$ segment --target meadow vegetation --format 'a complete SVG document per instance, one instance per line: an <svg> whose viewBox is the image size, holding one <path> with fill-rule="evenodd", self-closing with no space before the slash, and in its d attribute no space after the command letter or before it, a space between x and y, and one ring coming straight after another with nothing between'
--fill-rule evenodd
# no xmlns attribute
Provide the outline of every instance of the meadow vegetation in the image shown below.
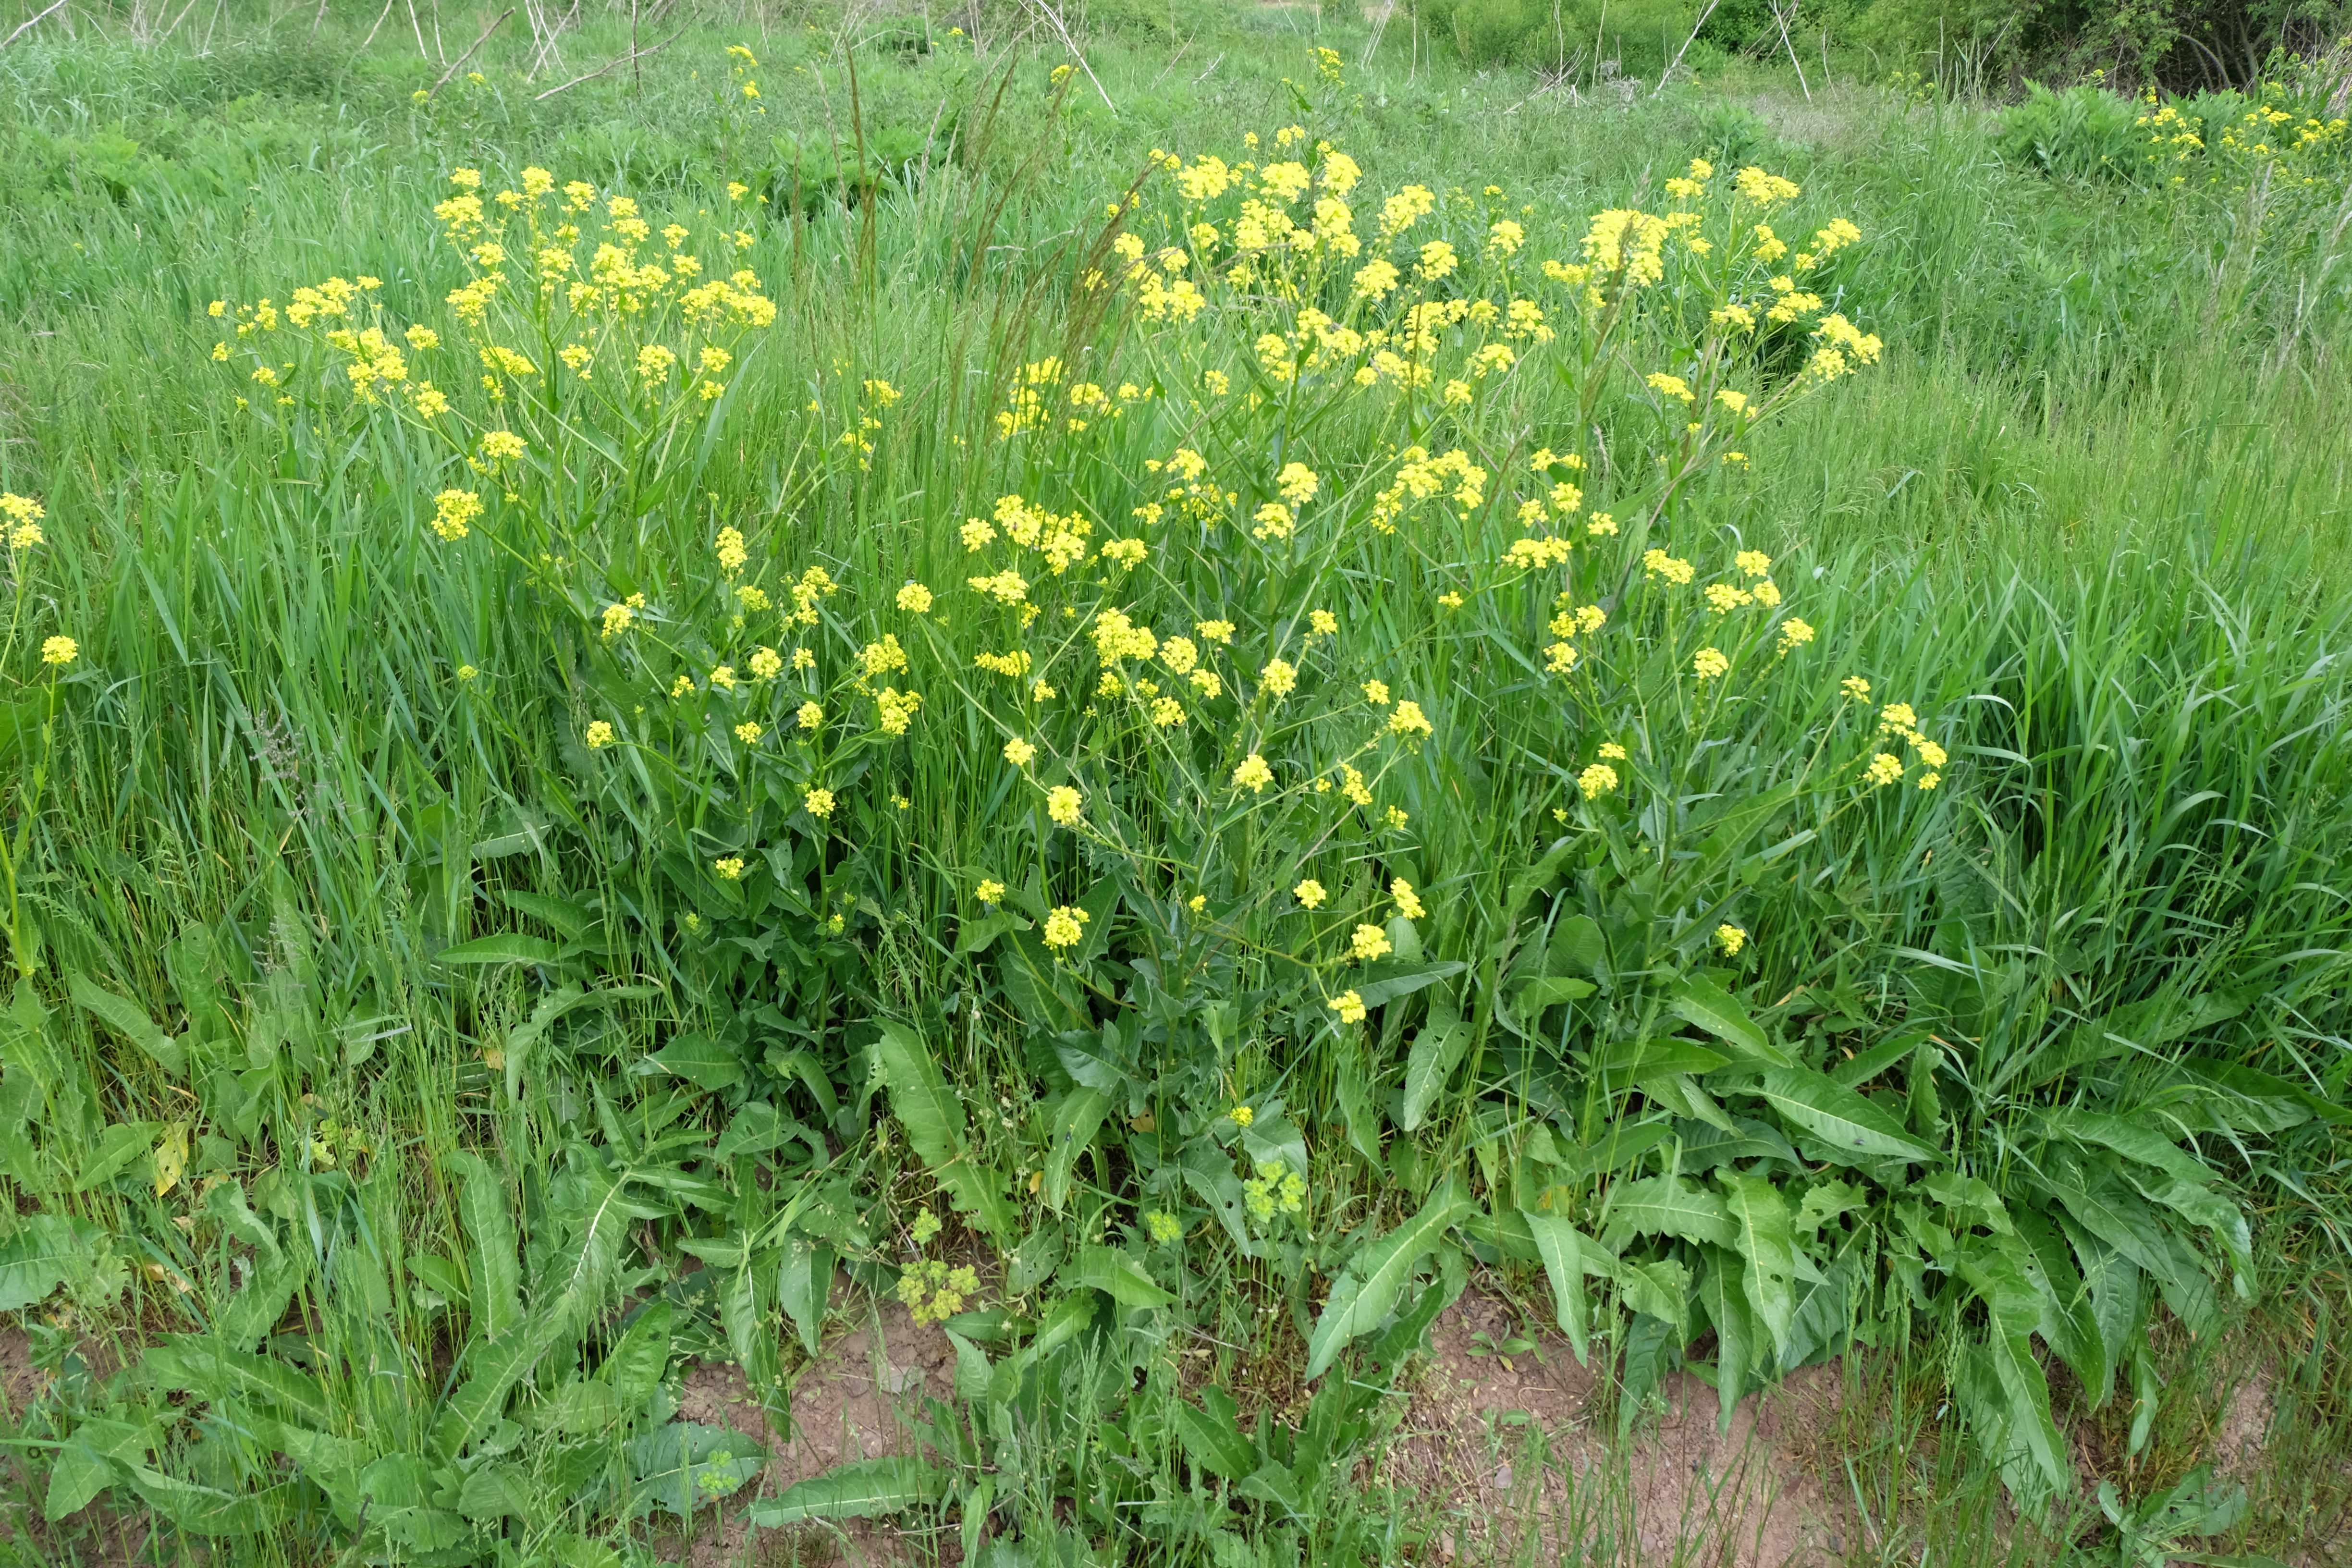
<svg viewBox="0 0 2352 1568"><path fill-rule="evenodd" d="M1990 106L1921 56L1831 55L1808 82L1702 37L1677 80L1500 68L1421 13L807 8L588 18L553 41L467 17L228 16L202 37L89 10L0 47L0 538L7 551L0 797L9 999L0 1024L0 1306L22 1329L5 1437L6 1553L96 1562L138 1521L140 1561L565 1563L653 1562L727 1517L772 1561L819 1549L827 1521L890 1518L905 1553L1009 1563L1423 1561L1458 1523L1384 1482L1381 1459L1438 1314L1478 1280L1601 1377L1611 1441L1634 1440L1680 1371L1735 1398L1823 1363L1865 1394L1839 1433L1853 1563L2323 1561L2346 1532L2344 1153L2351 781L2342 378L2352 335L2346 55L2292 56L2183 96L2085 83ZM955 1368L914 1449L767 1491L761 1434L681 1415L687 1373L730 1362L775 1432L829 1330L887 1300L950 1335ZM2216 1408L2259 1384L2266 1460L2221 1475ZM1602 1508L1574 1551L1641 1560Z"/></svg>

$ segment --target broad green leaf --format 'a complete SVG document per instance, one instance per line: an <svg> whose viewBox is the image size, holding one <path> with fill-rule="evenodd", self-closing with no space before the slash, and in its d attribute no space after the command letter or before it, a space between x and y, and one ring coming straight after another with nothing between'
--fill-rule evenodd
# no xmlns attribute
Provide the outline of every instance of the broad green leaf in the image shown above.
<svg viewBox="0 0 2352 1568"><path fill-rule="evenodd" d="M1580 1365L1587 1362L1588 1304L1583 1281L1584 1237L1567 1220L1549 1213L1522 1207L1521 1214L1530 1230L1554 1294L1559 1325L1567 1336Z"/></svg>
<svg viewBox="0 0 2352 1568"><path fill-rule="evenodd" d="M494 934L442 949L435 957L436 963L457 965L520 963L546 964L553 963L561 956L560 947L546 939L509 932Z"/></svg>
<svg viewBox="0 0 2352 1568"><path fill-rule="evenodd" d="M1066 1286L1098 1289L1122 1307L1139 1309L1166 1305L1177 1299L1151 1279L1139 1262L1119 1250L1106 1247L1082 1247L1072 1260L1062 1268L1058 1277Z"/></svg>
<svg viewBox="0 0 2352 1568"><path fill-rule="evenodd" d="M1643 1235L1661 1235L1727 1247L1734 1246L1734 1227L1723 1201L1710 1191L1667 1174L1619 1184L1612 1191L1606 1211L1606 1232L1627 1230Z"/></svg>
<svg viewBox="0 0 2352 1568"><path fill-rule="evenodd" d="M209 1537L260 1536L289 1520L303 1483L290 1479L255 1492L232 1492L186 1480L144 1466L129 1466L126 1479L148 1506L183 1530Z"/></svg>
<svg viewBox="0 0 2352 1568"><path fill-rule="evenodd" d="M1354 987L1365 1007L1381 1005L1464 972L1468 966L1460 960L1415 965L1379 964L1369 966Z"/></svg>
<svg viewBox="0 0 2352 1568"><path fill-rule="evenodd" d="M94 1224L57 1214L36 1214L20 1218L16 1231L0 1242L0 1311L16 1312L45 1300L106 1234Z"/></svg>
<svg viewBox="0 0 2352 1568"><path fill-rule="evenodd" d="M553 929L569 941L580 941L598 921L598 917L583 906L560 898L524 890L509 889L499 895L509 907Z"/></svg>
<svg viewBox="0 0 2352 1568"><path fill-rule="evenodd" d="M2216 1173L2196 1156L2174 1144L2149 1122L2071 1108L2047 1112L2046 1121L2052 1131L2084 1146L2107 1148L2130 1159L2161 1169L2178 1181L2196 1184L2212 1181Z"/></svg>
<svg viewBox="0 0 2352 1568"><path fill-rule="evenodd" d="M142 1121L110 1123L101 1131L97 1146L79 1173L78 1190L89 1191L117 1177L149 1155L159 1130L159 1123Z"/></svg>
<svg viewBox="0 0 2352 1568"><path fill-rule="evenodd" d="M1593 1070L1605 1076L1612 1088L1622 1089L1641 1079L1680 1074L1703 1074L1727 1065L1731 1058L1694 1041L1675 1037L1657 1037L1618 1042L1593 1058Z"/></svg>
<svg viewBox="0 0 2352 1568"><path fill-rule="evenodd" d="M1592 982L1580 978L1553 976L1528 981L1516 994L1513 1005L1530 1016L1550 1005L1577 1001L1593 994L1597 988Z"/></svg>
<svg viewBox="0 0 2352 1568"><path fill-rule="evenodd" d="M1621 1258L1614 1277L1621 1300L1631 1309L1671 1325L1678 1346L1686 1339L1690 1275L1685 1265L1674 1259L1658 1259L1641 1263Z"/></svg>
<svg viewBox="0 0 2352 1568"><path fill-rule="evenodd" d="M501 1338L522 1321L520 1297L521 1273L509 1198L509 1183L476 1152L462 1151L446 1157L445 1163L457 1179L457 1206L471 1243L472 1307L474 1328L484 1339Z"/></svg>
<svg viewBox="0 0 2352 1568"><path fill-rule="evenodd" d="M1718 1247L1706 1248L1706 1270L1700 1282L1701 1302L1717 1335L1717 1384L1720 1431L1730 1431L1736 1406L1744 1391L1749 1369L1755 1363L1757 1347L1745 1269L1737 1255Z"/></svg>
<svg viewBox="0 0 2352 1568"><path fill-rule="evenodd" d="M1048 1360L1061 1346L1076 1338L1092 1321L1096 1310L1096 1296L1089 1290L1073 1290L1064 1296L1058 1305L1045 1317L1034 1338L1013 1360L1022 1368Z"/></svg>
<svg viewBox="0 0 2352 1568"><path fill-rule="evenodd" d="M1739 1174L1728 1167L1717 1173L1726 1190L1726 1202L1735 1233L1733 1247L1743 1262L1742 1285L1756 1319L1770 1334L1776 1356L1788 1349L1794 1308L1793 1279L1795 1267L1790 1213L1779 1188L1766 1177Z"/></svg>
<svg viewBox="0 0 2352 1568"><path fill-rule="evenodd" d="M814 1358L818 1351L836 1263L833 1249L817 1240L794 1233L786 1236L779 1266L778 1293L781 1305L794 1327L806 1352Z"/></svg>
<svg viewBox="0 0 2352 1568"><path fill-rule="evenodd" d="M1887 1158L1932 1163L1939 1158L1938 1152L1911 1136L1893 1116L1863 1095L1808 1068L1793 1065L1767 1071L1759 1091L1782 1115L1852 1163L1867 1163Z"/></svg>
<svg viewBox="0 0 2352 1568"><path fill-rule="evenodd" d="M1694 975L1686 978L1669 1002L1669 1008L1678 1016L1730 1045L1744 1058L1780 1068L1793 1064L1786 1053L1774 1045L1737 1000L1704 976Z"/></svg>
<svg viewBox="0 0 2352 1568"><path fill-rule="evenodd" d="M1307 1381L1319 1376L1350 1341L1381 1326L1418 1263L1439 1246L1445 1233L1471 1205L1470 1194L1458 1174L1451 1174L1433 1191L1418 1214L1384 1237L1360 1248L1335 1284L1310 1340Z"/></svg>
<svg viewBox="0 0 2352 1568"><path fill-rule="evenodd" d="M1417 1033L1408 1055L1400 1125L1404 1131L1412 1132L1423 1123L1428 1109L1444 1089L1467 1046L1470 1031L1459 1019L1433 1020Z"/></svg>
<svg viewBox="0 0 2352 1568"><path fill-rule="evenodd" d="M163 1031L139 1005L100 984L77 969L67 975L68 993L75 1003L100 1019L173 1076L183 1075L187 1068L184 1045Z"/></svg>
<svg viewBox="0 0 2352 1568"><path fill-rule="evenodd" d="M174 1335L165 1342L174 1354L157 1365L170 1383L215 1404L233 1396L259 1405L290 1425L331 1431L341 1424L336 1400L319 1380L284 1361L233 1350L209 1335Z"/></svg>
<svg viewBox="0 0 2352 1568"><path fill-rule="evenodd" d="M1180 1401L1175 1416L1176 1431L1184 1451L1196 1466L1230 1481L1237 1481L1255 1471L1259 1459L1255 1445L1236 1428L1231 1413L1221 1414Z"/></svg>
<svg viewBox="0 0 2352 1568"><path fill-rule="evenodd" d="M1241 1481L1234 1489L1236 1495L1255 1500L1272 1503L1291 1519L1303 1519L1306 1515L1306 1507L1290 1470L1278 1463L1270 1461L1262 1465Z"/></svg>
<svg viewBox="0 0 2352 1568"><path fill-rule="evenodd" d="M750 1504L744 1514L753 1525L771 1530L803 1521L880 1517L936 1500L946 1493L949 1477L937 1468L915 1458L888 1458L853 1461L795 1484L776 1498Z"/></svg>
<svg viewBox="0 0 2352 1568"><path fill-rule="evenodd" d="M525 1471L518 1465L496 1462L480 1465L467 1474L460 1489L457 1511L469 1521L485 1524L507 1517L528 1519L534 1510L537 1493Z"/></svg>
<svg viewBox="0 0 2352 1568"><path fill-rule="evenodd" d="M638 1313L605 1356L596 1373L612 1386L617 1405L632 1415L651 1396L665 1373L671 1354L674 1310L669 1300L657 1297Z"/></svg>
<svg viewBox="0 0 2352 1568"><path fill-rule="evenodd" d="M625 1446L633 1475L628 1516L638 1519L658 1508L683 1519L698 1508L730 1495L762 1469L766 1453L754 1439L734 1429L685 1421L673 1421L630 1440Z"/></svg>
<svg viewBox="0 0 2352 1568"><path fill-rule="evenodd" d="M700 1089L716 1092L740 1084L745 1072L739 1054L701 1031L693 1031L676 1036L668 1045L643 1058L635 1069L642 1074L665 1073L682 1079Z"/></svg>
<svg viewBox="0 0 2352 1568"><path fill-rule="evenodd" d="M528 1317L522 1331L493 1342L474 1342L467 1380L447 1397L436 1421L431 1437L436 1449L446 1460L454 1460L503 1415L509 1395L565 1331L571 1313L541 1308Z"/></svg>
<svg viewBox="0 0 2352 1568"><path fill-rule="evenodd" d="M2047 1381L2032 1351L2031 1332L2039 1313L2031 1289L2002 1258L1993 1269L1990 1320L1985 1342L1970 1352L1957 1389L2011 1491L2029 1500L2071 1491L2073 1478L2068 1448L2052 1416Z"/></svg>
<svg viewBox="0 0 2352 1568"><path fill-rule="evenodd" d="M884 1023L874 1048L874 1060L889 1091L892 1110L908 1133L910 1145L956 1200L959 1207L972 1215L985 1229L999 1237L1010 1235L1017 1223L994 1178L969 1163L965 1148L965 1124L960 1101L950 1094L925 1042L910 1026L896 1020Z"/></svg>
<svg viewBox="0 0 2352 1568"><path fill-rule="evenodd" d="M1058 1213L1066 1202L1076 1160L1091 1146L1111 1103L1108 1096L1098 1089L1081 1086L1069 1092L1055 1108L1051 1129L1051 1144L1045 1163L1042 1186L1045 1203Z"/></svg>
<svg viewBox="0 0 2352 1568"><path fill-rule="evenodd" d="M54 1522L79 1511L115 1481L114 1467L93 1449L86 1438L78 1435L58 1448L53 1460L44 1509L46 1518Z"/></svg>

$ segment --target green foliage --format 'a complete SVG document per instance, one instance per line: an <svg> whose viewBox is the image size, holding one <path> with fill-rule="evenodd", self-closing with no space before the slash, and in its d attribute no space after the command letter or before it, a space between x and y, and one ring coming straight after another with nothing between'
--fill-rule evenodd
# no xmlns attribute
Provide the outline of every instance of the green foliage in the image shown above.
<svg viewBox="0 0 2352 1568"><path fill-rule="evenodd" d="M2134 127L2138 116L2132 104L2095 86L2079 85L2059 93L2030 82L2026 100L2006 111L2000 144L2004 155L2049 174L2082 179L2127 180L2136 173L2142 137Z"/></svg>
<svg viewBox="0 0 2352 1568"><path fill-rule="evenodd" d="M1993 1507L1970 1466L2064 1510L2079 1429L2112 1430L2114 1490L2071 1505L2120 1554L2269 1544L2275 1517L2193 1477L2168 1358L2294 1289L2301 1432L2328 1440L2324 1269L2280 1248L2338 1204L2346 825L2332 452L2297 381L2343 334L2315 202L2238 234L2227 180L2193 202L2124 206L2004 172L1965 112L1876 103L1818 161L1753 112L1666 98L1606 118L1439 70L1300 89L1312 58L1265 61L1237 100L1093 55L1119 120L1015 64L1003 135L842 201L757 201L772 127L652 66L532 109L512 58L418 110L415 58L353 65L354 131L317 132L301 77L265 103L215 90L241 65L10 49L11 216L74 238L0 257L45 416L0 450L8 492L42 499L44 540L13 546L1 727L16 986L0 1032L0 1296L53 1381L19 1422L30 1508L134 1510L227 1552L574 1563L740 1507L765 1524L901 1513L1026 1550L1138 1560L1391 1560L1428 1545L1427 1500L1373 1489L1398 1376L1475 1264L1499 1269L1609 1375L1625 1431L1677 1365L1735 1394L1849 1350L1926 1479L1857 1441L1856 1498ZM776 1430L839 1302L836 1272L942 1320L957 1360L922 1449L752 1499L763 1439L681 1418L683 1371L732 1359ZM495 263L421 219L457 165L516 182L539 161L636 195L653 229L637 262L760 280L720 338L662 289L611 312L536 289L543 233ZM1294 119L1363 162L1374 189L1504 186L1499 203L1440 195L1397 247L1356 196L1361 255L1231 272L1244 192L1179 201L1165 170L1106 228L1150 144L1228 154L1244 110L1274 163ZM1769 214L1789 243L1852 210L1866 237L1801 274L1821 302L1746 336L1712 316L1778 298L1733 180L1754 160L1810 187ZM980 138L954 60L887 38L858 57L868 151L896 164L934 110ZM1651 287L1586 250L1593 213L1659 201L1637 174L1715 159L1695 252L1659 241ZM761 89L819 147L858 141L846 105L772 61ZM1801 373L1832 310L1887 338L1886 363L1833 384ZM298 331L226 313L337 273L383 278ZM1426 388L1373 363L1437 303ZM1469 317L1475 300L1537 302L1550 342ZM1397 300L1366 303L1352 275L1376 247L1407 275ZM447 295L503 268L473 342ZM1223 695L1195 698L1161 651L1181 636ZM433 531L444 489L481 500L463 539ZM1036 620L968 583L1018 569ZM135 1321L120 1360L94 1364L79 1340ZM1789 596L1759 604L1751 549ZM1411 278L1435 237L1457 267ZM1882 749L1907 782L1862 784Z"/></svg>

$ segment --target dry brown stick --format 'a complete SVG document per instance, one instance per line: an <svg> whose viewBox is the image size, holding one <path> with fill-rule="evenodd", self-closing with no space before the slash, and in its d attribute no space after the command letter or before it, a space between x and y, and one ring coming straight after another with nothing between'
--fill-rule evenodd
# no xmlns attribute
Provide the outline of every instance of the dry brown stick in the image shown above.
<svg viewBox="0 0 2352 1568"><path fill-rule="evenodd" d="M615 69L656 53L681 36L686 27L682 26L667 38L647 48L633 51L592 72L586 73L537 96L533 101L541 101L572 87L607 74Z"/></svg>
<svg viewBox="0 0 2352 1568"><path fill-rule="evenodd" d="M0 39L0 48L4 48L15 41L16 37L66 5L69 0L54 0L53 4L44 11L26 21L10 33L5 39Z"/></svg>
<svg viewBox="0 0 2352 1568"><path fill-rule="evenodd" d="M428 102L483 45L493 31L514 14L514 7L510 6L488 26L475 42L455 61L451 63L426 95Z"/></svg>

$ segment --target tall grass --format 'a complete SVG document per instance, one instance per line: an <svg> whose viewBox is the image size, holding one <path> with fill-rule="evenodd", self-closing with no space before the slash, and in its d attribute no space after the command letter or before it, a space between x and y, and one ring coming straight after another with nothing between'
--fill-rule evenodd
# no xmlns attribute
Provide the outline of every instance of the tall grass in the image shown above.
<svg viewBox="0 0 2352 1568"><path fill-rule="evenodd" d="M892 1289L918 1211L961 1209L942 1258L990 1263L998 1312L952 1319L988 1378L934 1432L967 1522L1153 1559L1307 1538L1327 1556L1395 1551L1402 1510L1303 1492L1309 1473L1381 1439L1368 1397L1484 1261L1549 1267L1610 1359L1627 1416L1685 1355L1736 1377L1861 1341L1949 1368L1922 1410L1958 1404L1970 1434L1915 1527L1984 1482L1987 1460L2027 1498L2071 1481L2038 1460L2016 1347L2039 1337L2085 1405L2136 1412L2157 1374L2149 1322L2219 1329L2247 1270L2230 1217L2332 1258L2346 847L2340 595L2345 447L2326 434L2326 386L2343 342L2326 213L2053 187L1999 164L1978 115L1854 92L1820 144L1741 130L1753 156L1871 237L1832 301L1889 344L1745 442L1752 479L1705 478L1650 540L1713 568L1759 548L1820 637L1710 728L1691 730L1686 669L1700 626L1648 587L1606 597L1631 649L1582 712L1538 664L1549 592L1484 590L1446 620L1432 606L1519 534L1507 513L1430 521L1322 561L1245 567L1247 545L1171 551L1137 616L1234 604L1244 638L1328 607L1348 629L1342 677L1388 679L1437 726L1394 750L1381 796L1410 814L1344 858L1307 864L1287 826L1191 821L1171 803L1239 760L1121 752L1139 786L1072 773L1129 835L1076 850L998 758L1029 721L945 671L830 827L730 799L722 735L631 725L653 666L625 667L582 618L645 592L677 645L677 668L707 681L731 586L711 539L740 521L771 592L822 564L844 586L815 641L829 663L919 626L890 607L908 577L961 592L964 521L1011 491L1097 520L1097 540L1153 495L1141 461L1195 438L1173 405L1141 405L1084 440L1006 444L992 428L1022 365L1087 346L1143 380L1154 340L1118 316L1087 321L1083 279L1152 145L1237 157L1234 129L1295 114L1310 59L1232 62L1208 81L1115 42L1091 58L1117 117L1055 58L840 54L836 39L781 32L759 75L765 117L713 106L724 41L544 105L490 68L415 110L417 66L383 49L257 105L242 58L12 48L10 221L44 229L0 260L12 312L0 488L43 499L48 542L16 565L19 658L1 747L26 956L5 1037L3 1159L28 1217L3 1242L51 1395L26 1415L35 1508L58 1516L102 1489L190 1532L296 1557L363 1537L393 1551L580 1561L584 1539L744 1479L658 1384L675 1359L724 1349L782 1417L836 1259ZM436 321L460 273L425 215L457 163L580 174L683 217L727 208L740 179L768 201L747 262L781 315L730 382L714 434L679 447L642 515L592 497L546 537L573 566L447 549L424 525L450 479L428 445L320 406L236 411L209 356L213 298L381 278L398 321ZM1383 190L1493 184L1562 255L1591 214L1719 149L1721 116L1675 98L1618 112L1525 98L1525 86L1381 62L1328 102L1326 126ZM1718 1046L1763 1038L1885 1119L1878 1137L1938 1152L1917 1169L1846 1172L1733 1069L1709 1080L1749 1142L1714 1155L1695 1086L1613 1084L1602 1065L1690 1016L1675 982L1729 988ZM1245 1359L1297 1369L1326 1343L1327 1291L1371 1288L1375 1246L1429 1223L1389 1300L1369 1313L1354 1383L1254 1434L1086 1321L1244 1319ZM1612 1235L1610 1194L1709 1163L1828 1209L1800 1336L1740 1307L1737 1250L1676 1233ZM1343 903L1401 873L1438 910L1368 1034L1329 1033L1326 997L1355 983L1311 953L1318 988L1300 1004L1267 900L1320 873ZM1749 820L1728 805L1766 797L1823 737L1865 737L1835 678L1912 705L1952 757L1934 793ZM1587 384L1531 352L1517 402L1480 430L1497 490L1598 424L1591 494L1639 502L1647 416L1574 402ZM1202 958L1206 991L1153 990L1190 929L1156 877L1193 874L1244 955ZM1336 414L1301 449L1365 500L1400 431ZM707 862L775 835L825 846L747 896L715 885ZM2133 1177L2066 1120L2114 1113L2155 1129L2168 1153ZM1615 817L1573 786L1610 737L1656 805ZM1296 1221L1238 1215L1257 1163L1313 1177ZM1074 959L1020 929L1117 882ZM901 132L906 163L851 205L861 140ZM1271 454L1268 428L1234 415L1220 471ZM1138 1455L1114 1483L1073 1436L1105 1429ZM600 717L641 745L635 773L587 748ZM1024 729L1075 763L1089 731ZM89 1373L89 1336L148 1373ZM899 1501L936 1504L946 1483L901 1476ZM1710 928L1736 921L1736 961L1704 952ZM1153 1245L1148 1215L1181 1217L1181 1248Z"/></svg>

